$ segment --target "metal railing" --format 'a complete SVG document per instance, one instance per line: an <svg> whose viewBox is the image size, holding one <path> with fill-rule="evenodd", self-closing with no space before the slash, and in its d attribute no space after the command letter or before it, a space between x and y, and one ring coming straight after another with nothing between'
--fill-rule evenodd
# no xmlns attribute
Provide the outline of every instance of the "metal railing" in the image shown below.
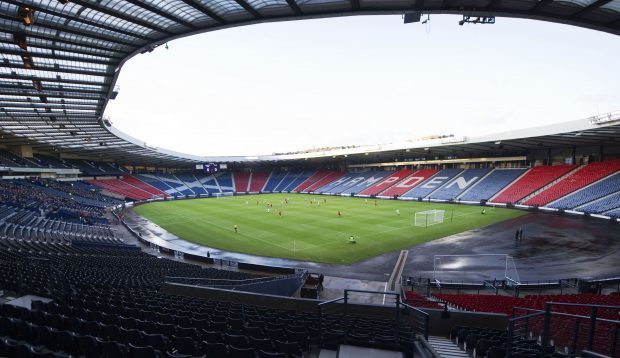
<svg viewBox="0 0 620 358"><path fill-rule="evenodd" d="M558 348L573 355L580 354L584 351L615 357L620 347L620 320L605 318L600 315L607 315L615 318L620 310L620 306L595 305L570 303L546 302L544 310L540 310L517 307L513 308L513 317L509 321L507 348L507 357L511 357L513 349L517 342L529 336L540 337L540 353L542 357ZM558 311L563 310L568 312Z"/></svg>

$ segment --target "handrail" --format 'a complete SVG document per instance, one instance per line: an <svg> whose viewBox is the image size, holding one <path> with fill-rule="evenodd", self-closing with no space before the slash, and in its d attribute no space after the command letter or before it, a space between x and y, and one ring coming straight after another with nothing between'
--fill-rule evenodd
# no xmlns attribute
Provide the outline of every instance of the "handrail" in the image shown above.
<svg viewBox="0 0 620 358"><path fill-rule="evenodd" d="M545 314L545 311L540 311L538 312L522 316L517 317L509 318L509 322L518 321L516 320L524 319L528 319L534 317L540 316Z"/></svg>
<svg viewBox="0 0 620 358"><path fill-rule="evenodd" d="M405 308L412 310L412 311L422 315L424 321L423 324L423 333L425 340L428 340L428 336L429 326L430 315L426 312L402 302L398 303L403 306Z"/></svg>
<svg viewBox="0 0 620 358"><path fill-rule="evenodd" d="M333 299L328 301L324 301L318 304L318 306L322 306L327 304L334 303L341 300L344 300L344 297L340 297L340 298Z"/></svg>
<svg viewBox="0 0 620 358"><path fill-rule="evenodd" d="M557 305L566 306L585 307L594 308L592 307L607 309L620 309L620 306L605 305L587 304L567 303L549 301L551 302L545 302L545 304Z"/></svg>
<svg viewBox="0 0 620 358"><path fill-rule="evenodd" d="M427 337L424 339L419 339L418 341L423 345L426 350L430 352L432 358L439 358L442 356L428 343L428 339Z"/></svg>

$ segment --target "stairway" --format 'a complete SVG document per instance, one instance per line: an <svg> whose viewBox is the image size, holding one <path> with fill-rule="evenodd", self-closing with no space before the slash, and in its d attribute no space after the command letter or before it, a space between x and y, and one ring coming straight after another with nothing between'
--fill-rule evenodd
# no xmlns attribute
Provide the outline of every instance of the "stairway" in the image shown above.
<svg viewBox="0 0 620 358"><path fill-rule="evenodd" d="M469 358L466 352L460 349L458 345L454 344L451 340L443 337L433 336L429 336L428 342L439 355L443 358Z"/></svg>

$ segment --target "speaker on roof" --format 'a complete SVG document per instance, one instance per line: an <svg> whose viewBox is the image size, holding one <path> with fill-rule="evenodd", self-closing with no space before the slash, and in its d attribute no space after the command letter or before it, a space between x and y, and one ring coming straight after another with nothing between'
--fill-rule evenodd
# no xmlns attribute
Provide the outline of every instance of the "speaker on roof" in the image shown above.
<svg viewBox="0 0 620 358"><path fill-rule="evenodd" d="M404 14L404 24L419 22L421 18L422 12L418 11L413 11L415 12L409 12Z"/></svg>

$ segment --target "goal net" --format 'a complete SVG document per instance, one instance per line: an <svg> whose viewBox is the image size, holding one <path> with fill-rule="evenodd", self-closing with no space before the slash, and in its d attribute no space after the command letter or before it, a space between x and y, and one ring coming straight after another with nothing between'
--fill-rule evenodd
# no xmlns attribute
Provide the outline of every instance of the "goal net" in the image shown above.
<svg viewBox="0 0 620 358"><path fill-rule="evenodd" d="M415 214L414 225L421 227L426 227L444 222L445 210L427 210L429 211L416 212Z"/></svg>
<svg viewBox="0 0 620 358"><path fill-rule="evenodd" d="M505 280L508 285L517 285L521 282L515 261L512 256L505 254L466 254L462 255L434 255L433 278L435 282L474 282L500 280Z"/></svg>

